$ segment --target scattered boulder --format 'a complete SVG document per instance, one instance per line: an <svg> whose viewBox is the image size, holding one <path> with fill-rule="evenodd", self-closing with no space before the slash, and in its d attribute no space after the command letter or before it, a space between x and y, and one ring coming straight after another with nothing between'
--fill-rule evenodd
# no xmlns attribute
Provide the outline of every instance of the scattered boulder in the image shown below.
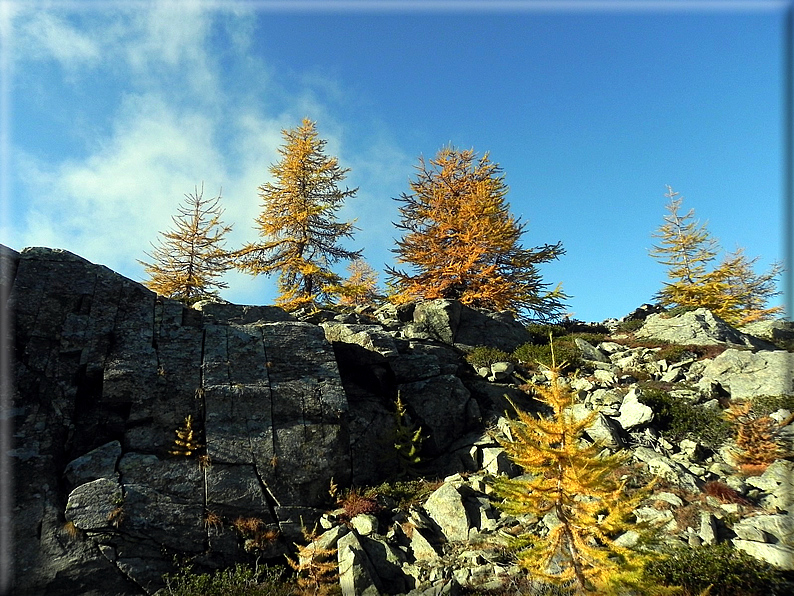
<svg viewBox="0 0 794 596"><path fill-rule="evenodd" d="M794 342L794 322L782 320L765 320L751 323L741 327L739 331L773 343L780 343L790 345Z"/></svg>
<svg viewBox="0 0 794 596"><path fill-rule="evenodd" d="M379 596L383 591L383 587L375 570L357 536L353 531L341 537L337 543L337 554L339 570L339 579L343 596Z"/></svg>
<svg viewBox="0 0 794 596"><path fill-rule="evenodd" d="M468 539L469 531L469 519L460 493L452 483L445 483L439 488L433 492L424 504L425 511L436 524L447 541L464 541Z"/></svg>
<svg viewBox="0 0 794 596"><path fill-rule="evenodd" d="M479 311L455 301L440 299L417 303L413 311L413 321L402 329L406 338L434 340L466 350L481 346L488 346L500 349L509 353L519 346L530 341L531 336L524 326L516 321L509 313L495 313Z"/></svg>
<svg viewBox="0 0 794 596"><path fill-rule="evenodd" d="M575 338L575 343L582 355L582 359L605 363L610 363L610 360L606 354L599 349L593 346L585 340L580 338Z"/></svg>
<svg viewBox="0 0 794 596"><path fill-rule="evenodd" d="M393 337L386 332L378 325L353 325L335 322L324 322L319 325L324 329L326 339L331 342L340 342L358 345L366 349L380 354L386 358L395 357L399 354Z"/></svg>
<svg viewBox="0 0 794 596"><path fill-rule="evenodd" d="M118 482L107 478L101 478L83 484L72 491L67 501L65 512L65 520L73 522L76 527L82 530L96 531L109 530L115 522L114 515L117 515L124 501L121 487Z"/></svg>
<svg viewBox="0 0 794 596"><path fill-rule="evenodd" d="M759 515L743 519L733 525L732 529L738 539L760 542L771 542L794 546L794 516L779 514L772 514L770 515Z"/></svg>
<svg viewBox="0 0 794 596"><path fill-rule="evenodd" d="M794 395L794 353L782 351L763 351L755 353L743 350L728 349L707 364L698 383L698 388L704 391L710 391L714 386L718 386L728 393L732 399L750 399L756 396Z"/></svg>
<svg viewBox="0 0 794 596"><path fill-rule="evenodd" d="M70 462L64 470L64 475L69 484L74 487L95 480L102 478L118 479L117 465L122 453L121 444L116 440L94 449Z"/></svg>
<svg viewBox="0 0 794 596"><path fill-rule="evenodd" d="M639 447L633 451L634 458L647 464L649 469L652 473L686 489L696 494L700 492L700 486L704 483L694 475L681 464L647 447Z"/></svg>
<svg viewBox="0 0 794 596"><path fill-rule="evenodd" d="M619 415L615 420L624 430L628 431L647 424L653 420L654 416L653 410L648 406L639 401L636 389L633 389L626 394L619 409Z"/></svg>
<svg viewBox="0 0 794 596"><path fill-rule="evenodd" d="M777 460L766 469L761 476L746 478L745 483L762 491L767 495L761 499L762 505L771 510L791 513L794 506L794 462L789 460Z"/></svg>
<svg viewBox="0 0 794 596"><path fill-rule="evenodd" d="M677 344L708 345L732 345L760 349L775 349L772 345L753 336L738 331L707 309L701 308L670 317L664 313L654 314L647 317L643 326L635 332L635 337L649 339L662 340Z"/></svg>
<svg viewBox="0 0 794 596"><path fill-rule="evenodd" d="M780 569L789 571L794 570L794 548L788 545L764 543L739 539L733 539L732 542L736 548L745 552L755 558L768 563Z"/></svg>
<svg viewBox="0 0 794 596"><path fill-rule="evenodd" d="M484 313L448 299L381 308L372 315L328 310L296 317L274 307L249 307L213 301L192 308L157 296L139 284L64 251L30 249L20 253L0 248L16 331L15 449L9 452L15 466L15 595L151 595L162 587L162 574L173 572L172 554L190 557L198 573L244 561L282 557L319 520L326 531L316 541L317 549L336 548L343 594L456 594L462 587L493 586L522 572L500 556L507 537L523 531L546 532L557 520L509 515L493 507L487 475L517 476L521 473L494 437L511 437L503 416L515 405L529 411L545 411L520 384L527 372L509 362L494 364L478 377L462 357L464 350L483 345L509 351L531 339L526 329L505 313ZM673 362L658 359L656 348L626 346L619 337L596 345L576 341L587 363L586 376L571 381L577 419L597 413L582 439L600 443L606 452L630 447L636 464L674 487L654 494L635 511L636 518L661 524L669 541L701 545L732 539L735 547L787 570L794 552L789 512L794 504L794 462L779 459L758 477L738 475L725 448L706 449L695 437L674 441L659 431L655 411L640 401L639 377L677 385L668 391L673 398L721 410L725 399L794 394L792 354L772 349L757 336L786 342L786 325L750 326L740 333L704 310L666 319L650 312L636 314L648 336L680 343L726 345L722 355L697 361L695 353ZM338 513L325 513L330 485L373 484L402 472L394 449L396 397L408 408L404 424L423 430L422 469L446 479L425 502L399 512L385 496L377 514L360 514L343 524ZM701 493L710 481L720 481L743 497L727 503ZM188 447L173 443L189 415L193 425ZM640 538L628 531L618 539L628 546ZM278 539L238 530L246 524ZM528 373L530 382L547 383L545 375ZM785 420L790 413L780 410L774 419Z"/></svg>

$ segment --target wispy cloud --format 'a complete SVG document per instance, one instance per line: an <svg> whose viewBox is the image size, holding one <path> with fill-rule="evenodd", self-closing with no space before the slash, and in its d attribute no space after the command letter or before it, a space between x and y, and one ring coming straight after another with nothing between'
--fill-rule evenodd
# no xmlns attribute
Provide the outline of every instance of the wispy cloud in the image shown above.
<svg viewBox="0 0 794 596"><path fill-rule="evenodd" d="M72 69L83 66L95 64L102 58L101 41L83 33L63 18L55 14L43 12L36 12L29 14L22 12L16 16L20 22L16 42L17 52L15 58L19 60L42 60L53 59L66 69Z"/></svg>
<svg viewBox="0 0 794 596"><path fill-rule="evenodd" d="M205 11L199 2L157 2L148 10L113 9L101 14L78 15L23 12L15 17L17 51L14 56L17 76L35 77L42 62L57 63L62 79L47 82L88 93L111 93L112 112L100 114L74 100L59 103L70 119L92 122L92 134L78 133L81 151L53 159L34 146L12 147L16 184L20 191L13 209L13 226L4 233L4 240L16 248L33 245L65 248L139 280L144 273L138 262L171 224L171 217L186 194L204 181L206 195L214 196L222 189L225 222L235 226L228 243L233 247L257 239L253 224L261 206L256 188L271 177L267 168L278 159L277 149L282 143L281 129L295 127L305 115L315 119L329 154L338 156L344 167L351 167L350 186L361 186L359 194L339 216L359 220L355 248L363 247L376 269L387 260L396 183L402 186L410 165L394 140L376 128L354 138L366 125L338 106L347 104L344 87L330 76L301 76L295 89L277 83L265 57L250 55L255 15L242 10ZM234 301L260 303L273 299L272 282L230 272L228 297ZM105 89L96 73L105 73L116 87ZM229 77L246 80L247 85L228 88ZM18 44L36 43L36 52L21 52ZM221 46L227 58L222 65L218 56Z"/></svg>
<svg viewBox="0 0 794 596"><path fill-rule="evenodd" d="M87 258L96 259L117 267L128 261L134 248L140 245L141 237L151 236L174 213L177 202L203 178L212 189L225 178L223 161L210 142L214 126L205 115L188 110L177 111L155 96L130 96L120 111L113 131L102 147L85 160L69 160L56 164L46 164L29 155L18 157L30 201L24 223L24 235L35 238L45 230L48 241L77 246Z"/></svg>

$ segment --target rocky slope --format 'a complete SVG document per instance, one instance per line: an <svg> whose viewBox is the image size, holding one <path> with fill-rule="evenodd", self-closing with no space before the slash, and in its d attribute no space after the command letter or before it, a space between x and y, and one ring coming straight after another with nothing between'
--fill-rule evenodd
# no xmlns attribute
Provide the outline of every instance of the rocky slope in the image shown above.
<svg viewBox="0 0 794 596"><path fill-rule="evenodd" d="M478 312L454 302L436 301L398 308L385 307L370 317L321 312L300 321L276 308L210 303L193 309L160 297L110 270L61 250L2 250L4 294L14 327L15 390L13 403L15 487L14 524L15 594L152 594L163 586L162 573L174 572L174 557L191 560L198 572L260 557L278 559L301 539L301 526L321 523L323 546L337 549L344 594L450 591L454 586L496 581L519 572L503 555L503 538L519 529L543 531L553 520L514 519L501 514L489 501L485 474L520 474L504 456L496 440L510 396L520 405L532 406L511 363L497 363L487 370L475 371L462 356L474 346L491 346L508 352L532 339L528 331L505 315ZM747 334L731 328L705 310L670 318L651 314L632 343L620 332L593 344L577 339L584 374L574 382L582 408L601 412L588 435L615 448L630 448L638 465L665 479L665 487L635 515L668 519L670 539L695 544L731 540L736 547L785 569L794 569L794 527L788 514L794 495L791 460L779 459L759 477L737 473L729 446L694 437L666 438L660 414L642 401L654 381L695 412L721 410L733 399L794 395L793 355L772 344L791 341L792 329L784 323L760 325ZM384 508L349 519L333 508L328 488L371 485L393 477L400 469L392 444L398 395L427 437L422 452L429 473L444 478L428 501L406 510ZM195 454L175 454L174 440L188 415L193 422ZM657 340L716 348L659 359ZM732 488L743 499L728 504L703 492L716 483ZM772 415L784 422L790 413L778 410Z"/></svg>

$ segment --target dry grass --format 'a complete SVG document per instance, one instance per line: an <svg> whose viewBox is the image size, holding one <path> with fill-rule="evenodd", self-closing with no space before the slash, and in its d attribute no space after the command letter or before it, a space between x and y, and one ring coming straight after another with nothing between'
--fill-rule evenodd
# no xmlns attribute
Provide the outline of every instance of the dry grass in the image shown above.
<svg viewBox="0 0 794 596"><path fill-rule="evenodd" d="M371 514L375 515L382 510L375 497L365 496L358 490L352 489L344 492L338 504L344 511L340 516L344 521L348 522L357 515L362 514Z"/></svg>
<svg viewBox="0 0 794 596"><path fill-rule="evenodd" d="M125 513L122 506L117 506L108 514L107 521L112 525L117 528L118 528L126 517Z"/></svg>
<svg viewBox="0 0 794 596"><path fill-rule="evenodd" d="M205 528L210 529L219 529L223 527L223 520L219 515L214 512L210 510L206 510L204 516L204 520L203 520Z"/></svg>
<svg viewBox="0 0 794 596"><path fill-rule="evenodd" d="M73 521L66 521L62 527L63 532L71 539L76 539L82 535L82 531L75 525Z"/></svg>
<svg viewBox="0 0 794 596"><path fill-rule="evenodd" d="M734 489L720 481L709 481L704 485L703 490L704 494L715 497L722 503L729 503L743 505L747 506L752 504L748 500L743 497Z"/></svg>

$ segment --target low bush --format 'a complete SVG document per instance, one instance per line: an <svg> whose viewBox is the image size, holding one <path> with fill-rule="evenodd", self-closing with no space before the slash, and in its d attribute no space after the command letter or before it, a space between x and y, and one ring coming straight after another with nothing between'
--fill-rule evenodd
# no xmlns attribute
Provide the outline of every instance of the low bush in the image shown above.
<svg viewBox="0 0 794 596"><path fill-rule="evenodd" d="M290 580L289 575L284 567L261 567L255 570L248 566L238 564L233 568L217 571L213 573L197 574L192 573L192 566L183 567L177 574L167 574L163 576L166 586L164 593L170 596L292 596L295 592L294 582Z"/></svg>
<svg viewBox="0 0 794 596"><path fill-rule="evenodd" d="M579 338L595 346L599 343L609 340L609 335L595 332L580 332L576 333L572 333L564 338L574 344L575 339Z"/></svg>
<svg viewBox="0 0 794 596"><path fill-rule="evenodd" d="M649 581L669 586L682 586L685 596L697 596L710 586L709 596L780 596L791 594L792 587L785 573L777 570L772 566L726 544L722 543L692 549L683 547L674 551L669 557L649 564L643 572Z"/></svg>
<svg viewBox="0 0 794 596"><path fill-rule="evenodd" d="M530 324L525 327L531 336L530 343L537 344L548 344L550 335L554 338L560 337L568 333L562 325L538 324Z"/></svg>
<svg viewBox="0 0 794 596"><path fill-rule="evenodd" d="M355 516L361 514L371 514L375 515L381 512L382 508L378 503L375 496L367 494L362 489L354 488L343 492L338 504L344 511L341 516L342 519L349 522Z"/></svg>
<svg viewBox="0 0 794 596"><path fill-rule="evenodd" d="M673 363L692 358L697 358L698 354L689 348L689 346L670 344L661 347L654 355L654 360L664 360L669 363Z"/></svg>
<svg viewBox="0 0 794 596"><path fill-rule="evenodd" d="M616 327L616 332L623 333L630 333L638 330L644 325L645 321L638 319L628 320L619 322Z"/></svg>
<svg viewBox="0 0 794 596"><path fill-rule="evenodd" d="M430 494L441 486L442 481L419 479L401 480L381 484L376 486L363 489L363 495L370 498L376 498L380 496L386 497L395 501L395 507L402 510L406 510L412 505L419 504L426 500Z"/></svg>
<svg viewBox="0 0 794 596"><path fill-rule="evenodd" d="M514 357L502 350L487 346L478 346L465 356L466 360L475 368L488 367L497 362L515 362Z"/></svg>
<svg viewBox="0 0 794 596"><path fill-rule="evenodd" d="M731 424L724 418L720 412L698 407L681 398L675 398L665 391L641 383L641 391L639 401L650 407L654 411L655 421L662 435L672 442L677 442L685 438L695 440L712 449L716 449L730 436Z"/></svg>
<svg viewBox="0 0 794 596"><path fill-rule="evenodd" d="M538 363L549 368L552 364L552 348L548 343L544 344L538 344L526 343L515 349L512 355L515 360L533 369ZM569 370L578 368L581 363L581 359L579 349L575 346L574 342L567 337L554 341L554 359L558 366L564 362L567 363L563 370Z"/></svg>
<svg viewBox="0 0 794 596"><path fill-rule="evenodd" d="M785 409L794 413L794 395L779 395L777 396L757 396L752 398L752 408L755 413L760 416L768 415L775 412L780 409Z"/></svg>
<svg viewBox="0 0 794 596"><path fill-rule="evenodd" d="M703 488L703 493L708 496L712 496L716 498L722 503L740 504L748 506L752 503L746 499L737 491L724 483L719 481L714 480L706 482Z"/></svg>
<svg viewBox="0 0 794 596"><path fill-rule="evenodd" d="M662 318L672 318L684 314L688 312L692 312L700 308L696 306L676 306L662 313L661 314Z"/></svg>

